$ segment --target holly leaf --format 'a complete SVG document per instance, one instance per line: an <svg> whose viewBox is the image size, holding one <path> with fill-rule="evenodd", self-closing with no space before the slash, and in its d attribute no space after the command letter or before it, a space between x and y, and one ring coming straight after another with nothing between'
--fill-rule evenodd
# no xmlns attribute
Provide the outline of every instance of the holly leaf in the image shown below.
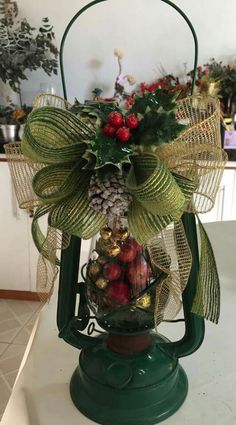
<svg viewBox="0 0 236 425"><path fill-rule="evenodd" d="M118 142L113 138L107 137L100 134L90 141L90 146L86 152L86 156L89 154L94 156L96 159L94 169L97 170L110 164L114 166L121 171L123 163L130 163L130 157L133 153L132 145L127 143L123 144Z"/></svg>
<svg viewBox="0 0 236 425"><path fill-rule="evenodd" d="M167 143L175 139L186 127L185 125L179 123L176 118L175 113L178 107L176 100L179 94L178 92L169 94L165 94L161 89L157 89L155 93L145 93L143 97L139 96L135 98L136 102L130 112L143 115L135 134L135 140L137 144L147 146L158 145L162 143Z"/></svg>
<svg viewBox="0 0 236 425"><path fill-rule="evenodd" d="M97 169L96 171L96 175L101 184L102 183L112 175L114 175L117 171L117 167L112 164L107 164L101 168Z"/></svg>
<svg viewBox="0 0 236 425"><path fill-rule="evenodd" d="M69 110L80 117L84 117L86 115L90 116L94 116L100 119L103 123L107 122L107 118L110 113L114 111L119 111L120 113L120 109L119 107L116 103L108 102L89 101L84 104L80 103L77 98L71 108Z"/></svg>
<svg viewBox="0 0 236 425"><path fill-rule="evenodd" d="M169 93L171 94L166 94L160 89L158 89L155 93L155 97L156 101L164 111L175 111L177 107L177 105L176 100L179 95L179 92Z"/></svg>
<svg viewBox="0 0 236 425"><path fill-rule="evenodd" d="M159 145L163 143L167 143L175 139L187 126L178 123L173 112L169 113L156 113L151 111L148 113L146 113L143 119L140 123L138 130L136 134L136 138L137 144L142 145L148 146L155 145Z"/></svg>
<svg viewBox="0 0 236 425"><path fill-rule="evenodd" d="M135 103L130 111L131 113L144 115L150 111L157 112L163 110L169 112L176 110L177 105L176 100L179 94L179 92L169 94L165 94L161 89L157 89L155 93L145 93L144 96L134 96Z"/></svg>

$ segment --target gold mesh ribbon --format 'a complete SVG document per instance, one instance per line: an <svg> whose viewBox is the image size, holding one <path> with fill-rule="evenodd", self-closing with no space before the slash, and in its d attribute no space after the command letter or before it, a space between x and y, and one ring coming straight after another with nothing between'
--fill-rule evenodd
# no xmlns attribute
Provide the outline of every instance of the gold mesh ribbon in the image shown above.
<svg viewBox="0 0 236 425"><path fill-rule="evenodd" d="M180 218L184 212L200 213L209 211L213 206L227 158L226 154L220 147L220 111L218 101L212 98L189 97L178 103L177 118L187 124L187 129L176 139L171 142L147 148L138 147L132 159L132 166L127 179L127 187L133 198L128 210L129 229L137 241L147 245L152 259L157 266L168 272L168 278L157 288L156 317L157 324L165 317L175 315L180 307L181 294L187 283L191 267L191 255ZM59 262L56 258L56 247L62 246L55 229L59 229L69 235L75 235L87 239L96 234L107 222L107 218L90 207L88 197L88 186L92 171L85 170L83 156L87 147L87 143L95 134L95 127L87 125L67 110L68 104L62 99L47 96L36 99L36 109L31 114L26 125L22 145L22 153L19 145L11 144L5 146L20 206L33 205L38 207L32 225L33 237L41 255L39 269L46 278L41 288L43 293L51 290L47 282L47 276L55 276L53 269ZM200 232L202 243L202 251L197 293L192 310L216 322L219 318L219 291L216 268L209 241L200 224ZM38 222L42 214L48 214L49 230L45 237L40 230ZM210 283L206 279L212 267Z"/></svg>
<svg viewBox="0 0 236 425"><path fill-rule="evenodd" d="M168 274L168 277L157 287L156 298L155 321L156 327L163 320L172 320L180 310L182 293L187 284L192 264L191 252L186 237L182 221L178 221L170 224L148 243L147 247L151 259L155 265Z"/></svg>
<svg viewBox="0 0 236 425"><path fill-rule="evenodd" d="M203 226L198 219L200 237L201 239L201 257L198 281L196 288L196 293L193 304L192 308L192 312L200 315L210 320L215 323L218 323L220 307L220 299L219 295L220 291L220 284L214 254L207 234Z"/></svg>

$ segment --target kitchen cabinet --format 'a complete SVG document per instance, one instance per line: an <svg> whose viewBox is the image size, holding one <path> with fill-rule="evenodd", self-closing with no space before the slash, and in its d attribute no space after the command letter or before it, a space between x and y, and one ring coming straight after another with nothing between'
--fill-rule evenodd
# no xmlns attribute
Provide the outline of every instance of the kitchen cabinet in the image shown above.
<svg viewBox="0 0 236 425"><path fill-rule="evenodd" d="M198 214L202 222L206 222L227 221L236 220L236 167L234 168L229 162L224 172L214 207L210 212L203 214Z"/></svg>

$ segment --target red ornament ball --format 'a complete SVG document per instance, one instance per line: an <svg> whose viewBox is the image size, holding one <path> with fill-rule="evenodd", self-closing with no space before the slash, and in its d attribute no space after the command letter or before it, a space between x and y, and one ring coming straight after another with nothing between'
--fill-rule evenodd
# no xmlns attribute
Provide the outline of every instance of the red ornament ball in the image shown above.
<svg viewBox="0 0 236 425"><path fill-rule="evenodd" d="M126 242L131 245L132 245L136 252L136 256L138 254L141 254L143 249L143 247L136 242L136 240L130 237L130 238L127 239Z"/></svg>
<svg viewBox="0 0 236 425"><path fill-rule="evenodd" d="M132 114L131 114L127 116L125 122L126 126L130 129L133 130L137 128L139 124L139 121L136 115Z"/></svg>
<svg viewBox="0 0 236 425"><path fill-rule="evenodd" d="M113 301L120 304L126 304L129 302L130 298L130 290L129 286L125 284L122 280L118 280L110 283L106 289L106 295Z"/></svg>
<svg viewBox="0 0 236 425"><path fill-rule="evenodd" d="M115 112L111 112L108 116L108 123L112 126L116 128L118 128L122 126L123 124L123 118L121 114L121 113L114 111Z"/></svg>
<svg viewBox="0 0 236 425"><path fill-rule="evenodd" d="M103 134L108 137L115 137L116 130L117 129L110 124L108 122L103 128Z"/></svg>
<svg viewBox="0 0 236 425"><path fill-rule="evenodd" d="M121 262L126 263L128 263L132 262L135 258L137 253L136 249L137 248L128 242L124 242L122 245L120 255L119 253L118 258Z"/></svg>
<svg viewBox="0 0 236 425"><path fill-rule="evenodd" d="M120 277L122 272L121 268L117 263L111 262L106 264L105 263L103 270L103 274L105 278L106 279L110 281L118 280Z"/></svg>
<svg viewBox="0 0 236 425"><path fill-rule="evenodd" d="M132 285L141 287L143 288L146 284L150 276L151 271L149 266L144 257L142 256L137 256L134 261L129 264L127 268L126 274L129 281Z"/></svg>
<svg viewBox="0 0 236 425"><path fill-rule="evenodd" d="M129 128L122 126L124 127L121 127L117 130L116 135L117 140L123 143L129 141L131 135L130 132Z"/></svg>

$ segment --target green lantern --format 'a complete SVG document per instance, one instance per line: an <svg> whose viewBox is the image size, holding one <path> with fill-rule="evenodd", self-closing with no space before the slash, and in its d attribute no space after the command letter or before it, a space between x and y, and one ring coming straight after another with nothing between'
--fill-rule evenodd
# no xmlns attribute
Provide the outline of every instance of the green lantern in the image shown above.
<svg viewBox="0 0 236 425"><path fill-rule="evenodd" d="M179 362L179 358L189 355L198 349L204 339L204 319L191 311L196 289L199 266L199 260L195 219L194 214L184 214L182 219L185 231L192 255L193 262L188 283L183 295L183 301L185 328L185 336L178 342L169 342L165 337L152 332L153 320L148 323L145 310L135 329L120 326L120 316L124 310L122 306L114 313L102 318L91 315L86 295L86 283L77 283L79 267L79 255L81 244L80 238L72 237L71 244L62 254L58 302L57 320L60 337L70 344L81 349L79 364L72 377L70 385L71 396L74 403L80 411L93 420L104 425L149 425L158 423L174 413L182 404L186 397L188 389L187 377ZM63 52L65 40L72 25L79 16L88 9L105 0L96 0L83 8L76 14L67 27L62 40L60 54L62 81L65 99L67 95L63 64ZM196 71L197 61L197 38L191 23L181 10L170 1L162 0L175 9L184 17L192 32L195 44L195 55L194 66ZM92 338L91 334L96 328L92 320L96 320L105 331ZM77 293L80 295L78 315L75 315ZM159 277L158 284L166 277L164 271ZM132 314L132 306L127 306L128 311ZM88 335L82 333L88 327ZM195 83L196 73L195 73L193 87Z"/></svg>
<svg viewBox="0 0 236 425"><path fill-rule="evenodd" d="M183 300L185 327L185 335L180 341L170 342L164 337L158 334L152 333L152 325L149 329L144 319L135 330L115 328L113 320L99 321L100 326L105 328L105 332L96 337L81 333L88 325L90 320L90 313L85 295L85 283L77 283L79 262L80 239L73 237L69 248L63 252L62 258L59 287L57 321L60 332L59 336L72 345L81 349L79 364L74 373L71 380L70 389L72 400L81 412L98 423L110 425L131 424L156 424L171 415L179 408L186 398L188 387L187 377L179 362L179 358L189 355L198 349L204 339L204 319L190 312L196 289L197 276L199 263L195 219L193 215L183 216L183 221L193 257L192 268L188 284L183 294ZM75 318L76 296L79 292L80 298L78 315ZM93 322L88 327L90 333L95 329ZM116 320L119 325L119 309ZM113 327L110 331L109 326Z"/></svg>
<svg viewBox="0 0 236 425"><path fill-rule="evenodd" d="M190 355L198 349L204 339L204 317L217 323L219 315L219 281L214 257L208 237L200 222L201 255L199 260L195 213L207 211L212 208L227 157L218 144L220 115L218 102L211 98L204 99L191 97L179 102L176 114L169 114L174 101L172 97L164 98L160 91L144 100L151 110L154 103L154 114L160 109L172 116L171 142L149 147L155 138L146 133L144 144L137 152L135 142L124 147L107 137L108 148L100 148L99 137L104 137L101 127L99 132L68 111L67 97L63 63L64 42L72 25L83 12L105 0L95 0L81 9L70 22L62 38L60 59L64 99L45 97L44 104L39 100L26 125L22 145L10 144L5 147L20 206L24 208L37 206L32 225L33 238L40 253L41 270L46 279L46 290L50 276L54 279L56 266L60 264L57 318L59 337L80 350L79 363L71 379L70 390L73 402L81 412L96 422L105 425L153 425L172 415L184 402L188 389L187 377L179 362L179 358ZM172 342L153 330L166 317L165 312L171 298L177 312L179 299L183 304L185 334L181 340ZM84 280L78 283L81 247L81 238L88 239L99 233L92 256L81 271ZM193 88L196 77L198 51L197 38L191 23L184 13L169 0L162 0L182 15L191 30L195 44ZM102 181L99 167L105 167L107 163L116 164L110 182ZM38 218L48 213L49 228L45 238L39 228ZM63 231L63 243L68 247L62 251L61 264L55 256L59 245L58 230ZM109 193L104 198L105 213L101 211L101 202L94 198L96 191ZM121 192L122 200L111 218L108 213L113 212L113 201ZM189 127L181 133L181 118L189 121ZM140 98L133 111L139 116ZM125 202L126 208L124 218L119 210ZM164 102L163 108L156 107L158 102ZM136 133L142 140L142 131Z"/></svg>

